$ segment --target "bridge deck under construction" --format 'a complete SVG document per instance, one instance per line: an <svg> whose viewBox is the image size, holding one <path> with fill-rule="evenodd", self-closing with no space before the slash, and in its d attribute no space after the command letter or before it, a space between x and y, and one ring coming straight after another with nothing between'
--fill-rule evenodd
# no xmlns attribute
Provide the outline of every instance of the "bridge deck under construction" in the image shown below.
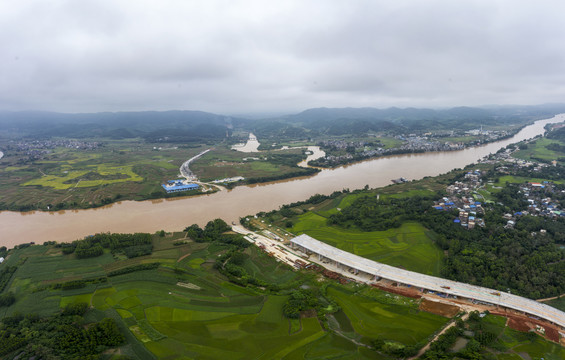
<svg viewBox="0 0 565 360"><path fill-rule="evenodd" d="M371 276L387 279L395 282L415 286L430 291L469 299L521 311L529 315L544 319L565 328L565 313L553 307L519 296L491 289L440 278L398 268L373 261L347 252L326 244L307 235L303 234L290 240L292 246L305 253L314 253L321 258L325 258L335 262L337 266L346 266L359 272L365 273Z"/></svg>

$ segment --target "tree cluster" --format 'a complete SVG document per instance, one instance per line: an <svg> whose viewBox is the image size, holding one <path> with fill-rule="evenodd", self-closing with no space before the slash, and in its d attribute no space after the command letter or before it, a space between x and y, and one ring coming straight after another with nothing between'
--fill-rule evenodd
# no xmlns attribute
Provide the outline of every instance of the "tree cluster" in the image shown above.
<svg viewBox="0 0 565 360"><path fill-rule="evenodd" d="M104 252L104 248L109 249L113 252L120 252L124 254L129 258L152 254L153 247L151 234L145 233L124 234L118 233L100 233L88 237L82 240L77 240L70 243L57 244L56 247L61 247L64 254L70 254L75 253L78 259L101 256Z"/></svg>
<svg viewBox="0 0 565 360"><path fill-rule="evenodd" d="M88 304L73 304L66 307L61 314L43 318L30 314L26 315L18 314L3 318L0 327L0 356L7 355L17 350L19 358L29 358L90 359L97 358L104 350L122 344L125 340L113 319L107 318L95 323L86 323L82 316L88 308Z"/></svg>
<svg viewBox="0 0 565 360"><path fill-rule="evenodd" d="M430 348L421 358L425 360L448 359L496 359L486 348L492 346L498 335L489 329L493 327L487 325L483 317L476 311L471 312L467 321L457 320L456 325L450 328L435 341L431 344ZM468 341L464 348L456 352L452 350L458 337L465 337ZM531 341L536 337L535 333L529 333L528 337ZM464 334L464 330L470 330L470 333Z"/></svg>
<svg viewBox="0 0 565 360"><path fill-rule="evenodd" d="M14 293L12 292L6 292L8 293L1 294L0 297L0 308L3 307L7 307L11 305L15 302L16 299Z"/></svg>
<svg viewBox="0 0 565 360"><path fill-rule="evenodd" d="M280 175L265 176L250 178L246 180L246 183L251 184L266 182L281 180L297 177L304 176L309 176L318 173L320 170L316 168L297 168L297 170L291 172L279 174Z"/></svg>
<svg viewBox="0 0 565 360"><path fill-rule="evenodd" d="M414 217L421 213L423 208L429 208L432 203L431 198L415 197L403 199L397 199L377 200L376 196L365 196L357 199L353 204L330 216L328 220L328 225L337 225L348 228L352 227L356 227L364 231L382 231L391 228L399 227L403 221Z"/></svg>
<svg viewBox="0 0 565 360"><path fill-rule="evenodd" d="M523 216L517 221L515 229L505 229L502 216L508 209L503 206L495 205L486 212L485 219L487 226L483 228L477 227L470 231L452 222L456 215L449 212L433 210L429 198L416 197L400 199L377 200L373 195L357 199L350 206L331 216L328 220L328 224L337 226L358 228L365 231L384 230L407 221L417 221L436 233L435 243L447 253L441 274L446 278L505 291L509 290L513 293L532 298L555 296L565 292L565 254L555 243L564 241L565 220L554 220L542 217ZM532 235L531 231L537 231L541 229L549 229L546 235Z"/></svg>
<svg viewBox="0 0 565 360"><path fill-rule="evenodd" d="M158 268L161 264L158 262L153 262L155 263L151 263L135 265L116 270L112 271L111 271L107 274L109 278L110 277L121 275L133 272L146 270L150 270Z"/></svg>
<svg viewBox="0 0 565 360"><path fill-rule="evenodd" d="M10 281L17 268L16 266L7 266L0 270L0 293L4 290Z"/></svg>
<svg viewBox="0 0 565 360"><path fill-rule="evenodd" d="M54 289L69 290L77 289L86 287L86 285L91 284L103 283L107 282L108 278L104 276L102 277L94 278L79 280L73 280L61 283L57 283L50 286L50 288Z"/></svg>
<svg viewBox="0 0 565 360"><path fill-rule="evenodd" d="M238 248L244 248L250 245L240 234L225 234L232 229L223 219L216 219L208 222L204 229L200 228L196 223L184 229L187 233L188 236L196 242L219 242L232 245Z"/></svg>
<svg viewBox="0 0 565 360"><path fill-rule="evenodd" d="M319 291L316 289L300 289L295 291L291 294L289 298L283 306L283 313L287 318L296 319L300 317L301 312L313 309L317 311L321 304L319 298Z"/></svg>

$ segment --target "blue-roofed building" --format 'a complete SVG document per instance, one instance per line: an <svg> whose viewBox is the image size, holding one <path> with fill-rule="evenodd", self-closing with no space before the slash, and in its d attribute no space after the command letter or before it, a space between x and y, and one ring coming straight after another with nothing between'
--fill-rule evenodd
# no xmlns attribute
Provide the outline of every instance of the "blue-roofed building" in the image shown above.
<svg viewBox="0 0 565 360"><path fill-rule="evenodd" d="M456 218L456 220L455 218L453 222L456 223L460 223L461 222L460 219Z"/></svg>
<svg viewBox="0 0 565 360"><path fill-rule="evenodd" d="M180 180L169 180L166 184L162 184L163 189L168 193L172 193L186 191L195 190L199 188L199 185L193 183L185 184Z"/></svg>
<svg viewBox="0 0 565 360"><path fill-rule="evenodd" d="M435 206L434 208L437 210L443 210L443 207L441 206Z"/></svg>

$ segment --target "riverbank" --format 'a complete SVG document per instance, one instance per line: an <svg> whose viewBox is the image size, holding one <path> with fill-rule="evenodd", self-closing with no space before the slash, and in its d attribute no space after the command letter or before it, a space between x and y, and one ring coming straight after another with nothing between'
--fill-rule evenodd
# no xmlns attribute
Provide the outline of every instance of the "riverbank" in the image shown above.
<svg viewBox="0 0 565 360"><path fill-rule="evenodd" d="M213 218L219 217L230 223L250 214L276 209L282 205L303 200L317 193L328 195L337 190L362 188L366 185L373 188L382 187L390 184L390 179L404 177L410 180L447 173L455 168L462 168L506 146L544 133L544 126L549 123L561 122L565 120L565 115L559 115L551 119L542 120L525 128L513 138L479 147L451 152L398 155L377 159L329 170L323 170L312 176L304 178L238 187L230 191L222 191L202 196L150 200L146 201L124 201L94 209L51 212L35 211L22 213L9 211L0 211L0 226L3 230L0 236L0 245L11 247L19 243L49 241L68 242L98 232L154 232L162 229L169 231L181 229L193 223L203 225Z"/></svg>
<svg viewBox="0 0 565 360"><path fill-rule="evenodd" d="M337 158L332 156L313 159L312 166L322 169L323 168L329 169L375 159L393 155L412 154L432 152L441 152L458 151L469 148L486 145L490 143L502 141L513 137L524 128L530 124L526 124L514 130L510 133L495 139L489 139L483 140L478 143L474 142L451 146L444 146L440 149L407 149L402 147L396 148L389 148L377 151L368 152L364 151L360 153L348 154Z"/></svg>

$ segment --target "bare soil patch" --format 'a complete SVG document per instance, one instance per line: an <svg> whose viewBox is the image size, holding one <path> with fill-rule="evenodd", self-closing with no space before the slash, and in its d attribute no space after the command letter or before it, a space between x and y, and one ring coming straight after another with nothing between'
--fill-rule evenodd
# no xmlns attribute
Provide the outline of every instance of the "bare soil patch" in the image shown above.
<svg viewBox="0 0 565 360"><path fill-rule="evenodd" d="M451 318L458 314L461 309L457 306L433 301L423 298L419 308L420 310L428 312L446 317Z"/></svg>
<svg viewBox="0 0 565 360"><path fill-rule="evenodd" d="M177 282L177 284L175 285L182 287L194 290L200 290L201 288L197 285L190 283Z"/></svg>
<svg viewBox="0 0 565 360"><path fill-rule="evenodd" d="M538 332L537 333L543 336L547 339L554 342L559 343L560 341L558 329L555 325L553 325L541 320L533 319L529 317L509 312L490 312L496 315L504 316L508 318L508 326L513 329L525 332L536 329L536 325L542 326L545 330L545 335Z"/></svg>
<svg viewBox="0 0 565 360"><path fill-rule="evenodd" d="M422 297L420 292L417 289L413 288L393 287L389 287L378 284L371 284L371 286L375 287L382 290L389 292L416 299L420 299Z"/></svg>
<svg viewBox="0 0 565 360"><path fill-rule="evenodd" d="M315 309L308 309L310 310L302 311L300 314L301 318L312 318L317 317L317 313Z"/></svg>

